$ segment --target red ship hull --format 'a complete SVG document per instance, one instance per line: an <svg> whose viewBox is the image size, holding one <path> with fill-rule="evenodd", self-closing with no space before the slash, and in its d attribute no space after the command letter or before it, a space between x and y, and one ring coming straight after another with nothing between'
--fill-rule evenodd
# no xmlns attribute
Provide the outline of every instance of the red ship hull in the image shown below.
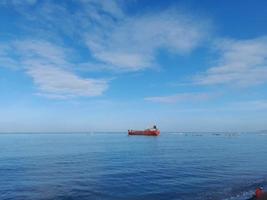
<svg viewBox="0 0 267 200"><path fill-rule="evenodd" d="M128 130L128 135L140 135L153 136L157 136L161 133L160 132L159 130L143 130L145 131L137 130Z"/></svg>

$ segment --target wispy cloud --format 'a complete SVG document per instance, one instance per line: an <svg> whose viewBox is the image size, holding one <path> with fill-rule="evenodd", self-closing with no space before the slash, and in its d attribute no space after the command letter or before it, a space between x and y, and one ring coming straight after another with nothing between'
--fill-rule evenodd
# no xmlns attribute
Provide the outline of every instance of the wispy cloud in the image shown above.
<svg viewBox="0 0 267 200"><path fill-rule="evenodd" d="M15 42L14 43L15 48L16 46L17 52L20 56L21 60L24 62L34 61L38 61L42 63L47 63L52 64L63 67L68 67L65 65L69 65L68 59L67 48L56 45L46 41L38 40L25 40L21 41L17 41Z"/></svg>
<svg viewBox="0 0 267 200"><path fill-rule="evenodd" d="M88 96L88 97L101 95L108 87L108 81L103 79L85 78L81 77L74 73L75 64L68 61L69 51L68 49L51 43L46 41L36 40L25 40L21 41L15 41L5 48L4 54L8 59L3 63L7 64L12 61L13 65L18 66L33 78L34 83L38 86L38 90L37 94L43 96L50 98L59 98L63 99L80 96ZM14 49L13 52L14 56L10 55L10 49Z"/></svg>
<svg viewBox="0 0 267 200"><path fill-rule="evenodd" d="M243 87L255 85L262 84L267 82L267 37L261 37L257 38L248 40L222 40L216 43L216 49L220 56L216 63L216 65L210 68L204 73L196 77L195 78L195 83L202 85L225 84L229 84Z"/></svg>
<svg viewBox="0 0 267 200"><path fill-rule="evenodd" d="M12 68L14 69L18 67L18 63L16 59L10 57L9 54L11 54L13 52L11 47L9 45L3 44L0 43L0 67Z"/></svg>
<svg viewBox="0 0 267 200"><path fill-rule="evenodd" d="M96 20L101 20L103 16L102 16L101 12L103 12L106 14L108 14L113 17L119 19L117 18L122 18L124 17L124 13L121 6L122 5L122 1L118 0L100 1L98 0L82 0L80 1L87 12L91 17L92 18Z"/></svg>
<svg viewBox="0 0 267 200"><path fill-rule="evenodd" d="M18 12L25 23L21 23L18 27L34 39L22 39L14 41L7 45L9 49L4 51L6 55L2 54L0 48L0 57L1 65L10 66L17 66L21 67L31 76L41 92L49 94L44 96L59 95L74 96L74 92L79 96L94 96L102 94L107 88L108 81L79 77L79 70L89 71L108 70L113 70L121 72L130 71L137 71L155 67L159 65L157 61L157 51L163 49L177 55L183 55L189 53L199 46L208 34L209 24L206 20L193 17L193 16L175 8L160 11L153 13L147 13L135 15L126 13L124 9L124 2L117 0L102 1L94 0L81 0L73 2L72 10L65 2L29 0L21 1L13 0L11 1L3 1L3 4L13 7ZM79 54L79 48L85 49L90 56L81 57L81 61L73 61L72 57L75 53L65 43L65 41L73 42L78 48L74 48ZM60 79L66 78L70 79L76 86L71 85ZM31 23L30 27L22 24ZM82 92L75 87L81 87ZM9 51L15 49L12 53Z"/></svg>
<svg viewBox="0 0 267 200"><path fill-rule="evenodd" d="M93 64L102 66L107 65L106 69L124 71L136 71L154 67L158 65L157 58L157 54L158 50L163 49L177 55L181 55L189 53L199 46L209 33L210 25L206 19L202 19L175 8L154 12L135 15L130 15L124 11L124 5L123 1L113 0L106 1L88 0L73 1L75 5L71 11L67 5L62 2L39 2L38 6L29 8L27 6L17 8L19 13L38 28L31 30L35 34L50 40L61 39L63 35L83 46L85 44L95 60ZM30 27L24 27L25 30L30 30ZM85 67L91 65L81 65ZM86 63L93 61L87 60ZM31 12L28 12L30 8Z"/></svg>
<svg viewBox="0 0 267 200"><path fill-rule="evenodd" d="M157 50L161 49L165 49L170 52L179 55L188 53L195 49L200 44L207 34L208 24L204 21L199 20L197 24L195 19L176 10L168 10L157 13L135 16L124 17L123 19L107 24L103 23L92 32L87 33L86 40L88 47L99 61L107 64L116 69L134 71L152 67L157 64L156 61Z"/></svg>
<svg viewBox="0 0 267 200"><path fill-rule="evenodd" d="M54 67L46 66L36 66L33 68L28 69L27 73L32 76L35 83L38 86L41 93L37 93L44 96L54 98L65 98L81 96L98 96L102 94L106 90L108 86L106 80L99 80L86 78L82 78L68 71Z"/></svg>
<svg viewBox="0 0 267 200"><path fill-rule="evenodd" d="M1 0L0 3L0 4L11 5L16 5L14 6L23 5L32 5L36 3L38 1L36 0Z"/></svg>
<svg viewBox="0 0 267 200"><path fill-rule="evenodd" d="M178 93L180 94L176 94L168 96L162 96L146 97L145 100L148 101L156 103L162 103L171 104L181 102L185 102L183 101L189 102L200 101L207 100L213 97L214 97L214 93L213 95L208 93Z"/></svg>

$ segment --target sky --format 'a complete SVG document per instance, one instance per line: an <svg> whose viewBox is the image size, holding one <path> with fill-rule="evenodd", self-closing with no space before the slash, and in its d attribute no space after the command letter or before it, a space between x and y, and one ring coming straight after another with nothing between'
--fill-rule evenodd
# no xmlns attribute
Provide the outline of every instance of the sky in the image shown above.
<svg viewBox="0 0 267 200"><path fill-rule="evenodd" d="M155 124L163 131L250 131L267 130L267 2L263 0L238 0L234 1L194 0L69 0L62 1L49 0L0 0L0 132L64 132L87 131L125 131L129 129L144 129Z"/></svg>

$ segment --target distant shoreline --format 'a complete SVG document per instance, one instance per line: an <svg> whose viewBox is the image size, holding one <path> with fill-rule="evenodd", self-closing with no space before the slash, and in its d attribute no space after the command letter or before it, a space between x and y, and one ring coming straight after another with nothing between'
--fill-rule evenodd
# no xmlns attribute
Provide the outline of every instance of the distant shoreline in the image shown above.
<svg viewBox="0 0 267 200"><path fill-rule="evenodd" d="M28 131L18 132L0 132L0 134L109 134L107 133L114 134L123 134L127 133L127 130L123 131L77 131L55 132L49 132L51 131L45 132L41 132L37 131L35 132L31 131L27 132ZM239 131L241 132L235 131L212 131L206 131L208 132L202 131L162 131L162 133L167 134L267 134L267 130L262 130L264 131Z"/></svg>

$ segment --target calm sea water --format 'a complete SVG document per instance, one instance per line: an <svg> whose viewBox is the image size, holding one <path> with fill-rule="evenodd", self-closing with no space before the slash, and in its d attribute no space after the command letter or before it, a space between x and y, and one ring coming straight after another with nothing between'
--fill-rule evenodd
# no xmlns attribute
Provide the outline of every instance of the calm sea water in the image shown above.
<svg viewBox="0 0 267 200"><path fill-rule="evenodd" d="M227 134L195 133L190 134L174 133L163 133L158 137L134 136L118 133L108 133L82 134L75 133L71 134L0 134L0 200L45 200L49 199L64 200L103 200L138 200L142 199L149 200L170 200L177 199L186 200L199 199L224 200L228 199L235 200L245 199L250 196L257 185L267 185L267 135L261 134L239 134L231 135Z"/></svg>

